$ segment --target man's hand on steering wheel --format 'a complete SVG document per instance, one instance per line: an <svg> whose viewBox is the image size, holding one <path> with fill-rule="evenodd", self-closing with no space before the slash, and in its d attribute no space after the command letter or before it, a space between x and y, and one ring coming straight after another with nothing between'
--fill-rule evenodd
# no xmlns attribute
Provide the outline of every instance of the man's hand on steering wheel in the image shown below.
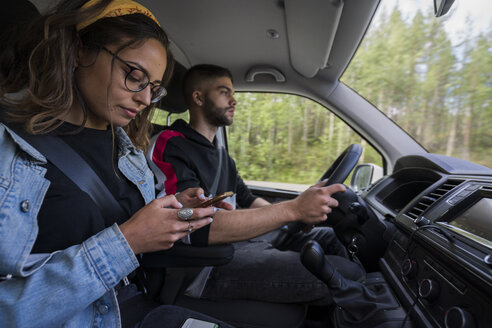
<svg viewBox="0 0 492 328"><path fill-rule="evenodd" d="M338 201L330 196L333 194L339 192L345 192L346 189L344 185L340 184L333 184L325 187L326 180L323 180L314 185L309 188L295 199L295 211L297 211L296 217L301 217L300 221L308 226L312 226L320 223L326 220L327 216L325 216L333 210L331 209L338 206Z"/></svg>
<svg viewBox="0 0 492 328"><path fill-rule="evenodd" d="M341 184L346 180L350 173L356 165L363 151L361 144L352 144L343 151L323 175L320 181L312 187L333 186ZM315 223L309 223L302 219L303 220L292 223L287 231L288 234L292 234L302 230L305 232L309 232ZM326 214L331 213L331 208L324 216L323 220L317 223L324 222L327 218ZM341 191L341 190L334 189L337 191L330 192L330 196L335 193ZM331 207L338 207L338 203L336 199L331 198L337 205ZM343 192L347 189L342 184ZM302 193L299 197L300 198L304 197Z"/></svg>
<svg viewBox="0 0 492 328"><path fill-rule="evenodd" d="M312 229L315 224L323 222L327 219L327 213L330 213L332 207L338 206L338 202L330 196L337 192L346 190L342 184L356 165L362 153L362 146L359 144L352 144L343 151L323 175L319 182L297 197L297 199L302 199L303 204L311 205L311 208L302 207L295 210L304 210L299 221L292 222L281 228L281 232L273 244L278 248L281 249L291 241L294 236L301 231L308 232ZM310 200L308 195L312 193L323 192L328 192L332 203L337 205L330 206L326 206L315 215L307 214L317 210ZM323 186L327 186L327 189L323 189ZM325 213L320 212L325 211Z"/></svg>

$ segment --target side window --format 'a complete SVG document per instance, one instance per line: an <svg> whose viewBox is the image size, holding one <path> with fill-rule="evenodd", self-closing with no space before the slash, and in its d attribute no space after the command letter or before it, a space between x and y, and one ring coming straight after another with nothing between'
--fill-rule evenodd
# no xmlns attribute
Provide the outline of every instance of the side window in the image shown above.
<svg viewBox="0 0 492 328"><path fill-rule="evenodd" d="M311 100L299 96L279 94L255 93L236 93L237 104L233 124L227 128L228 145L231 156L235 159L238 170L245 181L251 185L269 185L280 189L295 190L303 190L320 179L327 169L340 154L352 143L359 143L365 148L359 163L372 163L382 167L382 156L345 123L325 108Z"/></svg>

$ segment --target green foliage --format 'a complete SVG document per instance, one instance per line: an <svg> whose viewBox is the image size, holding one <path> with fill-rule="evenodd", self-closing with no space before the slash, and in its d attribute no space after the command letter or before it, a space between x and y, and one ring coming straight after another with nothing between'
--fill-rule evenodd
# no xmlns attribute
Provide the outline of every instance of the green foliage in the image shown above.
<svg viewBox="0 0 492 328"><path fill-rule="evenodd" d="M477 37L465 36L467 42L453 46L444 29L442 20L436 20L431 11L424 14L418 11L410 22L403 20L400 10L396 7L390 15L383 15L378 26L369 31L352 62L342 78L343 82L349 85L367 99L373 103L408 132L431 152L438 153L461 158L492 167L492 78L492 31Z"/></svg>
<svg viewBox="0 0 492 328"><path fill-rule="evenodd" d="M238 93L236 97L238 104L234 119L235 123L228 128L228 144L231 155L235 160L239 171L244 179L253 180L308 184L312 184L317 181L336 158L346 147L353 143L361 143L361 138L350 129L344 122L337 118L325 108L308 99L292 95L249 93ZM381 157L371 146L365 146L364 160L382 165Z"/></svg>

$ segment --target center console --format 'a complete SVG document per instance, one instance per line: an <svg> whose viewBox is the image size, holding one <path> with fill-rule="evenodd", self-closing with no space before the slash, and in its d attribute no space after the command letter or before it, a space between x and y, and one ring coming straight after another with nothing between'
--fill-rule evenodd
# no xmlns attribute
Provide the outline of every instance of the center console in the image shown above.
<svg viewBox="0 0 492 328"><path fill-rule="evenodd" d="M436 188L429 187L427 192L423 192L421 197L399 213L394 220L397 228L385 255L380 262L381 271L404 307L408 309L411 320L417 327L492 327L492 183L487 181L464 179L454 184L443 193L437 192L441 185Z"/></svg>

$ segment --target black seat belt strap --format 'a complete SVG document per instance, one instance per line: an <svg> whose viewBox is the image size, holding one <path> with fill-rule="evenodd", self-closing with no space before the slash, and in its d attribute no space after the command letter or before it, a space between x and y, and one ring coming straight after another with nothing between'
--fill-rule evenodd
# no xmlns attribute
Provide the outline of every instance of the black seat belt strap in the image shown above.
<svg viewBox="0 0 492 328"><path fill-rule="evenodd" d="M113 195L99 177L81 156L71 147L59 137L51 135L30 135L23 131L15 127L9 126L18 134L44 155L49 161L59 169L83 191L87 193L100 209L104 218L107 219L118 217L125 217L124 211Z"/></svg>
<svg viewBox="0 0 492 328"><path fill-rule="evenodd" d="M210 196L211 198L214 197L217 191L218 185L220 178L221 174L222 162L224 148L220 145L218 146L219 156L219 162L214 180L212 185L209 191L210 192Z"/></svg>

